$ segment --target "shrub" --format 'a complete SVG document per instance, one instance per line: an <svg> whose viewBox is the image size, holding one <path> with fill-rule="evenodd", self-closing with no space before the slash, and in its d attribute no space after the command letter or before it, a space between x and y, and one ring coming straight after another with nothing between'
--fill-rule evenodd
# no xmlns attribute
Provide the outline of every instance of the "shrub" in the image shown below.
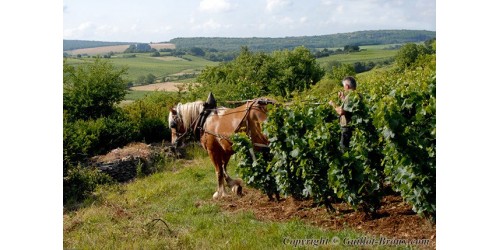
<svg viewBox="0 0 500 250"><path fill-rule="evenodd" d="M66 204L76 202L80 202L86 198L95 190L97 186L102 184L113 183L112 177L100 172L96 168L90 167L84 167L79 165L75 167L70 166L68 170L67 174L63 179L63 203Z"/></svg>
<svg viewBox="0 0 500 250"><path fill-rule="evenodd" d="M64 88L63 93L63 108L67 114L67 118L72 121L80 119L86 120L90 119L94 119L110 115L114 112L114 105L123 99L126 93L127 86L125 81L121 76L126 73L126 68L116 70L113 65L108 61L97 57L92 63L86 63L76 67L68 64L64 60L63 69L63 84Z"/></svg>
<svg viewBox="0 0 500 250"><path fill-rule="evenodd" d="M68 122L67 118L64 121L63 134L64 160L65 166L75 164L78 162L84 162L90 157L96 155L105 153L114 148L122 146L137 139L138 133L137 127L121 112L113 116L100 118L93 120L78 120L74 122Z"/></svg>

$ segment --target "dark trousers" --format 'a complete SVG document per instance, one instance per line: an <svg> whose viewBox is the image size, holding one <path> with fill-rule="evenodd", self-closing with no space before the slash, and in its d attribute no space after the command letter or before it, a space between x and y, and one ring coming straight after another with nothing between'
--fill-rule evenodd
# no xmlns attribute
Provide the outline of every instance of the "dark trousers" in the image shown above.
<svg viewBox="0 0 500 250"><path fill-rule="evenodd" d="M343 152L349 148L350 141L352 136L352 128L350 127L341 127L341 133L340 144L340 148Z"/></svg>

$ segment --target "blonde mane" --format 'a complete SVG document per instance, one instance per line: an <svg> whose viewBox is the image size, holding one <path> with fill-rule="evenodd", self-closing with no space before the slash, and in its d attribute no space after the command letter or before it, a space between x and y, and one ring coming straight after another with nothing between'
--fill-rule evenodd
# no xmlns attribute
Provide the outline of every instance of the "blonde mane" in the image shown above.
<svg viewBox="0 0 500 250"><path fill-rule="evenodd" d="M204 102L202 101L196 101L194 102L184 104L180 103L178 104L176 109L178 114L182 120L184 128L186 131L189 127L195 120L203 110L203 106Z"/></svg>

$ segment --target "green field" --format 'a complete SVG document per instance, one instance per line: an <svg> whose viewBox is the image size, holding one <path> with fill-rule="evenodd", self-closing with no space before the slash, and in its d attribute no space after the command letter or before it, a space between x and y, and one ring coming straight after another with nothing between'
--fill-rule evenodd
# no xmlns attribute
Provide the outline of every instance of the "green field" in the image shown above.
<svg viewBox="0 0 500 250"><path fill-rule="evenodd" d="M129 81L135 81L139 76L144 75L144 76L150 73L156 76L157 79L165 76L167 77L176 74L183 73L187 74L198 73L207 66L212 65L217 65L218 63L214 62L198 57L187 55L183 56L183 58L161 57L151 57L149 53L135 53L136 57L128 57L130 58L123 57L132 54L119 54L108 59L103 60L109 60L117 67L128 67L128 74L124 77ZM93 60L92 58L83 58L79 59L75 58L68 58L67 60L71 65Z"/></svg>
<svg viewBox="0 0 500 250"><path fill-rule="evenodd" d="M355 238L363 236L352 230L332 231L310 226L298 219L284 222L261 221L250 211L229 212L222 209L217 201L213 201L212 197L216 184L214 169L206 153L199 146L192 149L191 160L167 160L163 171L125 184L117 184L100 188L93 197L77 210L64 212L64 249L284 249L293 249L293 245L284 245L284 238L295 239L331 239L336 236L340 238ZM228 168L234 177L235 160ZM160 219L164 222L153 223L155 219ZM332 245L323 245L322 248L327 247L331 249Z"/></svg>
<svg viewBox="0 0 500 250"><path fill-rule="evenodd" d="M326 65L331 62L335 61L343 63L349 63L349 64L357 62L382 62L386 60L391 60L396 54L398 50L391 50L383 49L384 47L389 45L375 45L373 46L361 46L362 51L346 54L339 54L321 58L317 59L318 63L322 66Z"/></svg>

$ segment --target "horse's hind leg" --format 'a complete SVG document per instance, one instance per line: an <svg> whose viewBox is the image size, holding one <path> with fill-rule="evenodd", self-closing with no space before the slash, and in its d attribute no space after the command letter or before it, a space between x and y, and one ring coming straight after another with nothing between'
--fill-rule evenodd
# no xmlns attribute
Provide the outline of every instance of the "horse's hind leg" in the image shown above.
<svg viewBox="0 0 500 250"><path fill-rule="evenodd" d="M231 156L232 155L227 153L223 155L223 159L222 164L223 162L222 168L224 175L225 181L226 179L227 184L232 191L239 196L243 195L242 194L242 180L240 179L233 179L228 175L227 170L227 166Z"/></svg>

